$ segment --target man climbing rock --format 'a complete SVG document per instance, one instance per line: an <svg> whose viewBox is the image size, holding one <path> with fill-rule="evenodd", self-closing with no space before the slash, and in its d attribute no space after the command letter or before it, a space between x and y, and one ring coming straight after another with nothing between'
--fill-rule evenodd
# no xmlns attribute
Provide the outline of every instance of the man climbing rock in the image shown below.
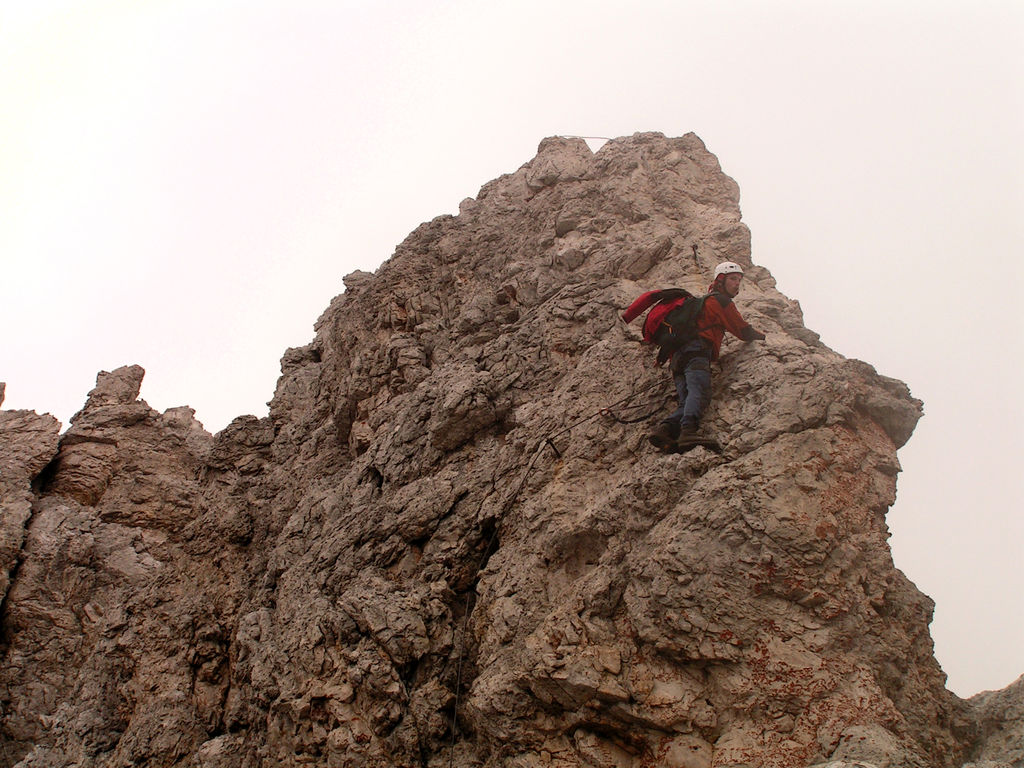
<svg viewBox="0 0 1024 768"><path fill-rule="evenodd" d="M652 306L644 323L644 339L660 345L659 362L669 358L678 399L678 408L657 426L649 437L650 443L665 451L700 439L697 435L701 417L711 401L711 376L710 363L718 358L721 344L726 330L746 342L765 339L765 335L744 321L733 302L739 292L743 276L742 268L734 262L723 262L716 268L713 281L706 296L698 298L679 288L648 292L639 297L621 316L628 323Z"/></svg>

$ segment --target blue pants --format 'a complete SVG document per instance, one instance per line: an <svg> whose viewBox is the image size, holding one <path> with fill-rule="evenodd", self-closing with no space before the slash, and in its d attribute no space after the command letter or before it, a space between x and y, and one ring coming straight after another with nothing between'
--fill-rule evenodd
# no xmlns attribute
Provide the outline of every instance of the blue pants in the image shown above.
<svg viewBox="0 0 1024 768"><path fill-rule="evenodd" d="M687 347L676 352L671 362L679 407L665 419L685 426L696 428L704 411L711 402L711 383L710 362L708 358L701 355L693 356L694 351Z"/></svg>

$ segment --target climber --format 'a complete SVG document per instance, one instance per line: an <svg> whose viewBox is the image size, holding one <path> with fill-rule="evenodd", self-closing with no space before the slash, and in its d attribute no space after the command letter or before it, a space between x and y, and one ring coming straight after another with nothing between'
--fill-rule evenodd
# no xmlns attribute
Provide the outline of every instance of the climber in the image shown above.
<svg viewBox="0 0 1024 768"><path fill-rule="evenodd" d="M680 289L648 292L639 297L621 316L628 323L654 304L644 324L644 339L663 345L661 357L665 356L664 335L665 319L672 310L681 307L688 301L701 302L693 307L699 310L693 331L683 338L674 340L669 359L678 399L678 408L657 426L649 436L649 441L664 452L689 443L712 442L697 435L700 419L711 400L711 378L710 363L718 358L722 340L726 330L746 342L765 339L765 335L755 329L743 320L733 301L739 292L743 276L742 268L734 262L723 262L716 268L713 281L706 297L695 297Z"/></svg>

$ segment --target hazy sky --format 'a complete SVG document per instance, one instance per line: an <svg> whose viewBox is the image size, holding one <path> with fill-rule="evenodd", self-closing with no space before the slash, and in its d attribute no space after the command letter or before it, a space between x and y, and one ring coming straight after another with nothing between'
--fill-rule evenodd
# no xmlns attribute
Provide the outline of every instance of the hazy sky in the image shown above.
<svg viewBox="0 0 1024 768"><path fill-rule="evenodd" d="M137 362L147 370L141 396L157 410L189 404L209 430L220 430L237 414L265 415L285 348L310 342L313 324L353 269L374 270L410 231L532 158L542 137L559 134L612 137L652 130L675 136L695 131L740 186L743 217L753 232L753 260L773 271L781 291L802 303L807 323L833 348L907 382L927 413L903 451L898 501L889 514L895 563L937 604L932 636L951 689L962 696L1007 685L1024 671L1024 554L1022 400L1024 326L1014 292L1024 277L1024 5L1018 1L835 2L542 1L229 0L0 0L0 380L8 383L4 407L53 412L66 426L103 370Z"/></svg>

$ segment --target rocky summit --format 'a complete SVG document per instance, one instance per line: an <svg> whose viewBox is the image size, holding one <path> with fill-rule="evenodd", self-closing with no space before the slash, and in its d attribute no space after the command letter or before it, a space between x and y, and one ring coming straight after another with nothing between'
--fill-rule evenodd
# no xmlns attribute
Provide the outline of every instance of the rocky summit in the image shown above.
<svg viewBox="0 0 1024 768"><path fill-rule="evenodd" d="M0 411L0 597L0 763L5 767L196 766L202 768L313 765L352 768L718 768L1023 766L1022 684L964 702L946 690L928 631L933 605L892 563L886 520L900 468L897 455L923 412L904 384L827 349L752 254L736 186L697 137L646 133L611 141L594 154L582 140L546 138L534 159L410 234L375 274L355 272L318 321L311 344L286 351L267 418L244 416L210 436L186 406L158 413L139 398L144 371L135 365L104 373L63 435L55 419L24 411ZM675 406L671 379L621 311L644 290L676 286L701 294L724 259L741 263L746 275L736 306L767 339L746 344L728 336L713 372L713 401L702 427L723 446L673 454L656 452L645 436Z"/></svg>

